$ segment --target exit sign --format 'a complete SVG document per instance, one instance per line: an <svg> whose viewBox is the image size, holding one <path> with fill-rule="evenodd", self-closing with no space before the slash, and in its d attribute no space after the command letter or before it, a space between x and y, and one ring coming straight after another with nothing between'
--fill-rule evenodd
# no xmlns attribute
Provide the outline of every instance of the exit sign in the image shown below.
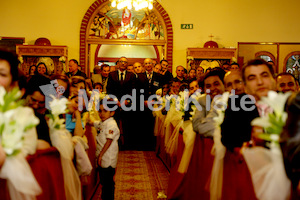
<svg viewBox="0 0 300 200"><path fill-rule="evenodd" d="M193 29L193 24L181 24L181 29Z"/></svg>

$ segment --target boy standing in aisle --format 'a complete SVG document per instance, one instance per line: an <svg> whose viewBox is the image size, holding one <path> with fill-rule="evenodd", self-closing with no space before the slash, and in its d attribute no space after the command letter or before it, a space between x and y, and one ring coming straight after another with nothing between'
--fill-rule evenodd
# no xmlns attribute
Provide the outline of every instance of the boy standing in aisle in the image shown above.
<svg viewBox="0 0 300 200"><path fill-rule="evenodd" d="M97 145L96 154L99 174L100 182L102 186L102 194L101 196L102 200L113 200L114 198L115 183L113 178L115 174L115 169L117 165L118 154L119 150L118 145L118 140L120 136L120 131L116 122L113 117L116 112L108 110L103 104L101 100L99 110L99 116L102 122L94 122L94 125L98 133L96 137Z"/></svg>

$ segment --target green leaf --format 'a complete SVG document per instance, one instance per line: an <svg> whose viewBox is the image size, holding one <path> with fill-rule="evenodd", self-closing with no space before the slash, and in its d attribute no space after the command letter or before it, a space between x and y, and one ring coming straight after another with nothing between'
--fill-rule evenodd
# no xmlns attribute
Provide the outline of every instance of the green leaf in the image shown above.
<svg viewBox="0 0 300 200"><path fill-rule="evenodd" d="M25 132L35 127L37 126L33 124L31 124L29 125L24 128L24 132L27 133Z"/></svg>
<svg viewBox="0 0 300 200"><path fill-rule="evenodd" d="M0 135L2 138L2 134L5 127L5 124L1 124L0 129Z"/></svg>
<svg viewBox="0 0 300 200"><path fill-rule="evenodd" d="M12 157L15 156L21 152L21 150L19 149L15 149L12 154L7 155L8 157Z"/></svg>
<svg viewBox="0 0 300 200"><path fill-rule="evenodd" d="M268 134L263 133L257 136L259 137L259 138L267 141L271 141L270 135Z"/></svg>

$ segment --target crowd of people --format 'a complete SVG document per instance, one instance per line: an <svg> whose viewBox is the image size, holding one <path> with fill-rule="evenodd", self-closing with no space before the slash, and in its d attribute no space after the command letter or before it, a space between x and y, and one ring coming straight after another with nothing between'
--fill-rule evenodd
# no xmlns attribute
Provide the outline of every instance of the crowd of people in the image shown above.
<svg viewBox="0 0 300 200"><path fill-rule="evenodd" d="M265 127L254 126L252 121L259 117L266 117L275 112L269 105L260 102L268 97L270 91L276 91L280 93L295 92L289 99L294 105L288 105L289 115L289 119L295 118L296 107L299 96L299 84L293 75L286 73L280 73L275 77L272 65L261 59L250 60L241 70L237 65L225 69L215 68L204 74L203 82L197 82L204 93L197 98L198 103L201 109L197 108L191 119L191 114L182 120L192 120L189 130L189 123L177 121L175 115L181 115L181 113L167 112L166 116L158 115L157 124L163 124L163 128L158 129L158 134L164 141L162 145L166 147L169 158L165 159L166 164L171 159L169 166L171 170L168 192L168 199L218 199L299 199L299 181L295 161L299 146L299 132L298 125L289 123L283 128L285 135L275 142L281 143L283 154L277 151L280 147L274 148L261 134L266 131ZM227 109L222 113L218 112L218 99L227 92L232 93L226 105ZM180 144L173 143L173 137L179 134L182 128L183 135L181 140L184 144L185 148L180 148ZM194 92L193 83L189 83L190 94ZM218 124L217 118L224 115L222 123ZM169 134L168 124L174 127ZM282 104L278 97L278 105ZM175 153L175 157L172 163L172 157ZM292 186L287 176L292 180ZM193 146L189 153L189 146ZM284 164L286 168L287 172L284 171ZM266 125L271 121L265 121ZM242 105L243 101L248 104ZM193 133L198 135L193 137ZM175 147L170 149L170 145ZM173 121L168 120L170 117Z"/></svg>
<svg viewBox="0 0 300 200"><path fill-rule="evenodd" d="M282 162L286 167L288 177L292 180L292 193L285 194L284 199L292 198L299 199L299 165L297 160L299 156L298 121L294 123L299 107L299 84L293 75L286 73L280 73L275 78L273 67L265 61L260 59L251 60L241 69L237 63L226 63L222 66L205 70L199 66L188 71L181 65L177 66L175 78L170 71L167 59L157 62L147 57L143 63L136 62L129 65L127 57L120 57L115 66L104 65L96 66L90 78L81 70L78 61L74 59L69 60L69 72L65 74L49 74L45 62L29 68L29 78L19 70L17 57L10 53L0 50L0 84L8 93L17 87L20 91L26 106L30 107L40 122L32 133L36 135L25 139L36 138L36 148L34 152L27 152L26 141L21 149L22 155L34 154L36 150L42 150L54 147L58 148L57 143L51 136L52 131L49 125L49 104L53 97L60 99L67 99L67 112L59 117L65 120L65 125L59 128L67 131L74 143L75 156L70 159L74 161L76 170L84 166L96 166L102 188L102 200L114 199L114 178L119 149L128 150L157 151L157 155L163 148L175 149L179 148L170 148L178 138L174 132L182 132L189 130L179 120L190 121L191 130L199 136L194 138L194 150L190 151L191 157L200 149L204 150L197 154L197 166L201 166L197 172L187 166L184 173L187 178L183 179L178 178L178 168L182 159L173 149L173 153L177 156L176 162L171 165L170 183L168 191L168 199L200 199L199 195L204 199L268 199L264 195L258 192L255 180L251 179L251 169L247 156L252 152L244 154L245 148L262 147L270 151L266 141L259 136L264 130L259 127L252 128L251 121L256 117L268 115L272 110L255 103L267 96L269 91L276 91L285 93L290 91L296 93L290 97L287 105L288 117L287 124L284 128L281 144L284 158ZM227 92L236 94L239 99L246 99L250 101L246 107L254 105L255 109L250 112L243 111L233 112L232 107L242 107L241 105L228 102L228 107L224 115L224 121L220 127L220 141L226 150L223 157L222 179L218 181L213 180L216 156L210 153L216 146L215 134L218 126L214 119L219 116L214 106L216 98ZM178 113L168 109L154 110L159 105L158 100L168 97L177 96L184 90L188 91L188 95L199 94L197 100L202 109L196 109L191 121L190 117L181 117ZM88 131L92 132L96 148L93 157L80 164L73 160L86 153L87 143L85 137ZM80 183L69 187L65 186L66 199L82 199L81 195L75 195L68 191L72 190L81 191ZM7 157L4 149L0 143L0 170L5 164ZM94 102L90 101L96 92L100 96L108 96L107 101L100 99L98 109ZM83 173L72 174L77 177L73 180L79 182L82 174L90 174L91 168ZM197 177L201 177L193 187L189 187L191 182ZM76 152L76 146L82 143L83 152ZM218 185L222 182L221 189L213 190L212 184ZM112 110L107 107L107 102L117 106ZM192 159L186 159L186 166L193 165ZM173 124L174 128L172 132L165 121ZM279 185L273 184L275 189L283 184L283 179ZM164 138L164 143L160 142L157 138ZM244 97L248 94L255 98ZM85 104L85 96L89 102ZM172 137L172 145L168 144ZM178 181L182 182L176 185Z"/></svg>

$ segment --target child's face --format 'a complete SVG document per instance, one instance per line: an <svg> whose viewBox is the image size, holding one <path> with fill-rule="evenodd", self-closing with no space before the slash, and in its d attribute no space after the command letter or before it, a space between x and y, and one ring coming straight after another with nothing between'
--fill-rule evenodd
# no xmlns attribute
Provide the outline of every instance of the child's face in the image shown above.
<svg viewBox="0 0 300 200"><path fill-rule="evenodd" d="M99 90L99 92L100 92L104 91L102 90L102 86L101 85L97 85L96 84L95 89Z"/></svg>
<svg viewBox="0 0 300 200"><path fill-rule="evenodd" d="M69 99L70 103L69 105L68 103L68 108L70 112L70 113L74 113L77 109L78 111L78 95L77 97L73 97L70 101Z"/></svg>
<svg viewBox="0 0 300 200"><path fill-rule="evenodd" d="M162 96L166 96L168 93L169 89L170 88L166 87L164 88L163 89Z"/></svg>
<svg viewBox="0 0 300 200"><path fill-rule="evenodd" d="M100 105L99 114L100 119L103 121L104 121L113 116L114 115L114 111L111 111L105 110L104 105Z"/></svg>

